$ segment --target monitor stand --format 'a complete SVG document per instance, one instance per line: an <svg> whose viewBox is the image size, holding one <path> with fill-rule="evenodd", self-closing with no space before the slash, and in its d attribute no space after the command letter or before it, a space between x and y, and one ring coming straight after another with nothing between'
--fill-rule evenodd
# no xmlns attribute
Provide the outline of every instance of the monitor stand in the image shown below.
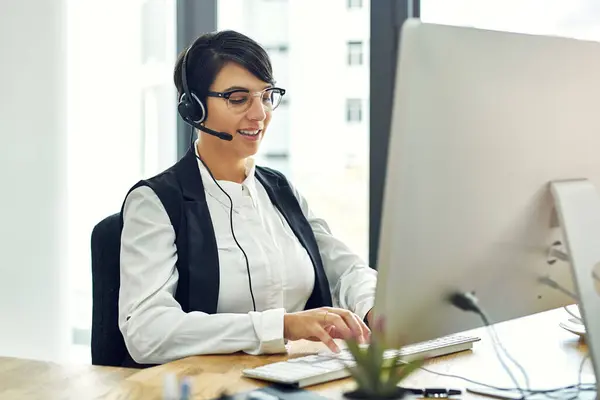
<svg viewBox="0 0 600 400"><path fill-rule="evenodd" d="M562 232L566 254L562 258L570 262L574 285L579 301L579 307L582 319L586 329L586 340L596 380L597 396L600 391L600 336L600 281L597 277L600 273L600 196L594 185L586 179L551 181L551 190L554 201L558 219Z"/></svg>

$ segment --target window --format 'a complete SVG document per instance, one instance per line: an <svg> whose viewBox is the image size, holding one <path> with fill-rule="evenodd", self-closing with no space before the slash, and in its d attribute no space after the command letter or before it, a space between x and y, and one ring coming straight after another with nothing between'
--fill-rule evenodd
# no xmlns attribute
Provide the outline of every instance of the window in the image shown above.
<svg viewBox="0 0 600 400"><path fill-rule="evenodd" d="M163 0L147 0L141 4L141 18L142 22L141 29L141 54L143 63L158 62L163 62L168 58L166 52L168 47L167 42L169 35L167 31L168 27L167 25L168 21L162 20L164 11L164 4ZM153 24L150 22L158 22Z"/></svg>
<svg viewBox="0 0 600 400"><path fill-rule="evenodd" d="M348 99L346 107L346 118L347 122L352 123L362 122L362 99Z"/></svg>
<svg viewBox="0 0 600 400"><path fill-rule="evenodd" d="M263 46L265 50L269 53L275 53L273 52L282 53L286 53L288 50L288 45L286 44L278 44L280 45Z"/></svg>
<svg viewBox="0 0 600 400"><path fill-rule="evenodd" d="M278 85L287 89L281 105L273 114L268 133L257 154L257 163L280 170L306 199L312 211L326 221L335 235L366 261L368 257L369 237L369 128L367 123L369 110L366 106L369 96L369 65L365 58L370 36L370 1L324 0L277 1L251 0L217 0L216 30L235 29L265 45L272 60L274 77ZM354 124L348 125L346 112L347 99L360 99L350 114ZM348 42L354 42L352 60L353 64L362 64L361 68L348 68ZM339 135L330 132L347 133L353 137L340 146ZM338 13L346 7L360 10L356 12ZM355 155L349 164L347 154ZM322 35L333 30L336 35Z"/></svg>
<svg viewBox="0 0 600 400"><path fill-rule="evenodd" d="M289 158L289 154L285 152L275 153L276 152L265 153L264 157L268 159L272 159L286 160Z"/></svg>
<svg viewBox="0 0 600 400"><path fill-rule="evenodd" d="M347 46L348 50L348 65L363 65L363 45L362 41L349 41Z"/></svg>
<svg viewBox="0 0 600 400"><path fill-rule="evenodd" d="M362 0L347 0L347 8L350 9L358 9L362 8L363 4L362 5Z"/></svg>

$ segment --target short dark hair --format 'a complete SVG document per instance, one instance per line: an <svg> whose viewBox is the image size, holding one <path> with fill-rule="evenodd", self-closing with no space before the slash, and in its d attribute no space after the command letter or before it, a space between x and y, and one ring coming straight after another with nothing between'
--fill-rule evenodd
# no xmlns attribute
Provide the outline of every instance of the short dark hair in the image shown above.
<svg viewBox="0 0 600 400"><path fill-rule="evenodd" d="M220 70L228 62L234 62L245 68L262 81L274 85L274 81L271 61L265 49L252 39L238 32L230 30L202 34L193 44L186 62L186 68L188 89L193 92L202 102L206 102L206 95ZM174 82L180 97L184 91L182 81L182 64L187 47L179 55L176 62L174 72Z"/></svg>

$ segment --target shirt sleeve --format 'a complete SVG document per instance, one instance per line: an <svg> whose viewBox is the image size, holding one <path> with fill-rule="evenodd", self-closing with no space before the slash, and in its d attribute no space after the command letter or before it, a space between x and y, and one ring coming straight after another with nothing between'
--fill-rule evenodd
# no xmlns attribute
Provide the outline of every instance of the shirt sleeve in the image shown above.
<svg viewBox="0 0 600 400"><path fill-rule="evenodd" d="M364 320L367 313L374 306L377 277L377 272L373 269L357 255L350 250L344 243L333 235L326 221L314 215L306 200L297 189L292 188L304 215L311 226L317 242L325 271L331 288L334 306L352 311Z"/></svg>
<svg viewBox="0 0 600 400"><path fill-rule="evenodd" d="M284 309L274 309L260 312L208 314L201 312L184 312L174 297L178 279L175 233L165 209L155 192L146 185L133 190L127 197L124 206L120 261L119 326L130 354L137 363L148 364L160 364L192 355L228 353L243 351L250 354L278 353L286 351L283 335Z"/></svg>

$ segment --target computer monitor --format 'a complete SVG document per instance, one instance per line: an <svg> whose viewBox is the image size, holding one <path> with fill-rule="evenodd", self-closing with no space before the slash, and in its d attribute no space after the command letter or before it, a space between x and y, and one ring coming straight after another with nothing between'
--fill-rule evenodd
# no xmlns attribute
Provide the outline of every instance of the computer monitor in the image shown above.
<svg viewBox="0 0 600 400"><path fill-rule="evenodd" d="M409 19L402 28L394 98L377 267L379 274L374 316L384 316L385 335L392 345L420 342L483 325L477 314L461 311L445 300L454 291L475 293L481 307L495 323L575 303L566 292L579 296L588 336L600 334L600 308L590 269L600 261L600 198L595 188L600 188L600 43L555 37L547 37L424 23ZM558 240L574 263L556 261L550 250ZM600 346L589 340L592 352Z"/></svg>

